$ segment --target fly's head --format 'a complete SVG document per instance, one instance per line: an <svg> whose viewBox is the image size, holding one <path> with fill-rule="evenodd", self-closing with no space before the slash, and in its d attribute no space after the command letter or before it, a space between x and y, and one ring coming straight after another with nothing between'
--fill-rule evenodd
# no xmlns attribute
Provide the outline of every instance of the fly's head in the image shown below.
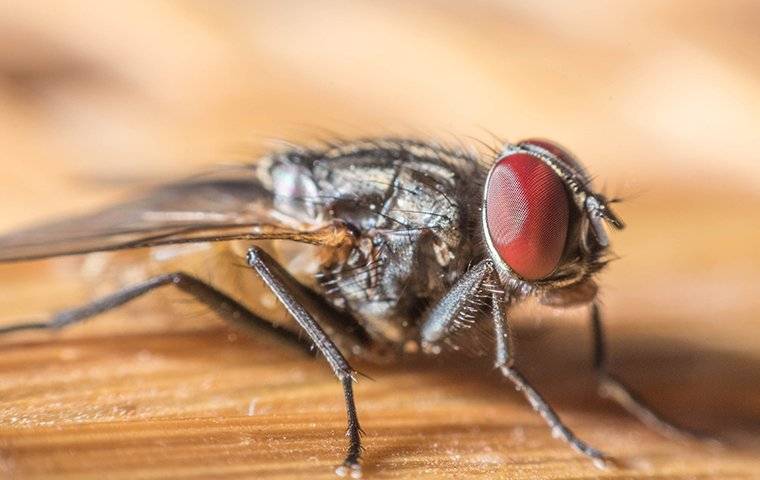
<svg viewBox="0 0 760 480"><path fill-rule="evenodd" d="M611 209L608 201L603 195L592 190L589 176L580 164L568 151L556 144L545 140L532 139L507 146L490 170L485 183L482 208L482 227L489 254L495 266L502 284L513 297L537 294L543 303L559 306L584 303L594 299L596 287L591 277L604 266L609 244L605 223L621 230L624 225Z"/></svg>

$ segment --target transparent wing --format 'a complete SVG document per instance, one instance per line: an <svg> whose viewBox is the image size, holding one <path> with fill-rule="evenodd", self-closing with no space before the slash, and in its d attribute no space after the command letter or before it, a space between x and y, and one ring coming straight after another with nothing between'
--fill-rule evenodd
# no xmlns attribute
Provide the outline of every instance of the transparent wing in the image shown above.
<svg viewBox="0 0 760 480"><path fill-rule="evenodd" d="M276 214L272 207L274 195L257 181L252 167L239 167L157 188L134 200L121 203L88 215L70 218L0 236L0 262L30 260L57 256L83 254L93 252L145 247L168 244L245 239L272 239L279 238L318 244L339 244L349 232L343 226L335 224L309 232L309 228Z"/></svg>

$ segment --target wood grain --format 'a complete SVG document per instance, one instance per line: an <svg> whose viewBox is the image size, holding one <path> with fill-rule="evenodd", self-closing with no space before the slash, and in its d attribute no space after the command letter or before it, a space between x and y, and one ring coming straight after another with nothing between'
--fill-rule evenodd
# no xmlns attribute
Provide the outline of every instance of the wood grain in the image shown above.
<svg viewBox="0 0 760 480"><path fill-rule="evenodd" d="M99 5L73 1L0 6L0 166L3 173L0 224L4 229L105 204L133 186L191 173L223 162L252 160L276 138L307 142L334 135L404 134L475 144L492 130L511 139L540 136L557 139L580 156L607 190L625 197L618 209L629 227L611 238L618 257L600 278L613 370L668 417L721 439L723 446L662 438L596 395L585 310L558 312L527 307L515 314L518 363L577 434L615 457L618 465L602 472L554 438L519 393L493 372L487 350L437 359L410 357L391 365L356 364L363 374L355 390L366 445L365 478L614 479L760 479L760 291L757 276L760 265L760 160L756 149L760 66L755 57L760 9L755 2L416 2L176 2ZM343 453L345 421L340 387L324 363L273 337L236 330L176 292L163 290L91 322L57 333L24 333L0 338L0 478L19 479L328 479ZM77 305L112 288L112 278L87 279L77 260L0 265L0 324Z"/></svg>
<svg viewBox="0 0 760 480"><path fill-rule="evenodd" d="M649 274L638 269L620 273L613 264L609 276L629 275L627 281L611 281L605 296L614 368L661 410L690 427L706 430L726 443L723 447L661 438L594 394L594 378L590 371L588 334L582 310L562 314L528 309L518 316L518 362L577 432L615 457L619 466L601 472L554 438L518 393L492 372L488 359L469 355L444 359L409 358L390 366L361 364L357 395L366 445L365 474L369 478L756 478L760 468L760 349L752 331L757 299L738 293L729 318L693 315L690 305L672 305L669 311L652 312L628 298L629 287L648 280ZM2 339L0 407L0 467L8 478L332 478L332 468L344 450L344 412L339 386L324 363L275 338L259 337L225 327L219 319L162 290L112 314L58 334L22 334ZM13 302L20 311L42 302L63 305L87 295L70 269L43 262L33 266L2 266L5 292L16 292ZM654 227L657 217L626 206L628 217ZM654 272L666 284L667 272ZM167 308L165 298L170 298L175 308Z"/></svg>

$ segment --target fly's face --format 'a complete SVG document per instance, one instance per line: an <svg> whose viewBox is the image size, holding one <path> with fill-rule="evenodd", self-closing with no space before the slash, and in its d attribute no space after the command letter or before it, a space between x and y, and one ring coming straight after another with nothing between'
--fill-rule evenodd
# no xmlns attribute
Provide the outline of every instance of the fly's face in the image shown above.
<svg viewBox="0 0 760 480"><path fill-rule="evenodd" d="M502 282L513 294L524 295L540 291L546 304L568 304L591 300L597 290L589 277L604 265L603 257L609 245L604 223L609 223L616 228L623 228L623 224L610 209L604 196L592 190L589 177L577 160L561 146L544 140L527 140L515 145L509 145L490 169L485 185L482 209L483 234L491 257Z"/></svg>

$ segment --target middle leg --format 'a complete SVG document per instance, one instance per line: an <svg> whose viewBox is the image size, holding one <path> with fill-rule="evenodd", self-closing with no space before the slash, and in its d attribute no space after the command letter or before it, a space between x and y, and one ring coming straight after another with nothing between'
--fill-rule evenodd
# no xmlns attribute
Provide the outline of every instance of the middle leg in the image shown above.
<svg viewBox="0 0 760 480"><path fill-rule="evenodd" d="M250 247L247 256L247 261L303 330L325 358L343 387L348 423L347 433L349 444L344 463L335 471L341 476L349 474L354 478L361 478L360 454L362 450L361 441L361 431L353 394L354 371L334 342L310 313L305 309L304 305L314 306L314 299L306 295L298 286L297 282L265 252L257 247Z"/></svg>

